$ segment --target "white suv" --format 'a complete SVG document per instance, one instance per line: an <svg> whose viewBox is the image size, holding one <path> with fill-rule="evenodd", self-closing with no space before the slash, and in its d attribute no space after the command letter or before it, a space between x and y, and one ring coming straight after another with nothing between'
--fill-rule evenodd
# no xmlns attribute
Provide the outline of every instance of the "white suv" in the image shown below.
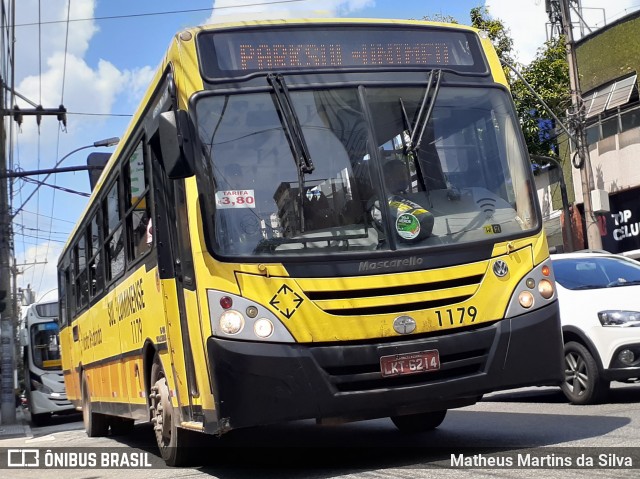
<svg viewBox="0 0 640 479"><path fill-rule="evenodd" d="M604 401L609 391L611 381L631 382L640 380L640 263L619 255L605 253L578 252L551 255L557 288L564 341L564 354L565 378L560 388L572 404L592 404Z"/></svg>

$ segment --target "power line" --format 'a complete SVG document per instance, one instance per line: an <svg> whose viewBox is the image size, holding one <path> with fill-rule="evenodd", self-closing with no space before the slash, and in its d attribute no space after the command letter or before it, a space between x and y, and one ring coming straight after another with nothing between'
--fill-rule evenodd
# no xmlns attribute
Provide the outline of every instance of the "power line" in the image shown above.
<svg viewBox="0 0 640 479"><path fill-rule="evenodd" d="M19 213L21 214L25 213L39 216L43 217L56 221L67 223L74 225L76 225L74 221L67 220L65 219L57 218L39 213L34 212L27 210L23 210Z"/></svg>
<svg viewBox="0 0 640 479"><path fill-rule="evenodd" d="M99 113L79 112L66 112L67 115L96 116L120 117L131 117L134 115L132 114L127 114L105 113Z"/></svg>
<svg viewBox="0 0 640 479"><path fill-rule="evenodd" d="M179 10L154 12L143 13L135 14L117 15L97 17L91 17L63 20L54 20L43 22L38 22L15 24L15 27L55 24L70 22L92 21L113 20L131 18L135 18L151 16L161 16L178 14L206 12L229 9L233 9L256 6L261 6L281 4L298 3L305 2L309 0L279 0L269 2L251 3L229 6Z"/></svg>
<svg viewBox="0 0 640 479"><path fill-rule="evenodd" d="M41 240L44 239L39 236L30 235L25 233L15 232L14 234L18 236L21 236L38 240ZM50 238L52 239L46 240L49 241L64 244L66 244L66 240L60 240L54 239ZM36 255L37 253L37 247L42 245L39 243L35 244L36 248L36 252L33 254ZM35 273L32 277L33 280L35 277ZM34 284L36 283L31 283Z"/></svg>
<svg viewBox="0 0 640 479"><path fill-rule="evenodd" d="M60 104L63 105L64 103L65 82L66 78L67 54L68 52L69 28L70 8L71 4L71 0L68 0L67 9L66 31L65 40L64 58L63 65L62 87L61 98Z"/></svg>
<svg viewBox="0 0 640 479"><path fill-rule="evenodd" d="M23 181L34 184L42 186L46 186L51 188L55 190L59 190L68 193L77 195L88 198L90 195L89 193L83 192L68 188L57 185L50 184L42 181L37 180L33 178L23 177ZM52 208L55 201L55 196L52 202Z"/></svg>
<svg viewBox="0 0 640 479"><path fill-rule="evenodd" d="M23 230L34 231L43 231L36 228L26 226L22 224L18 223L14 223L14 226ZM67 236L72 232L63 232L51 231L52 234L58 234Z"/></svg>

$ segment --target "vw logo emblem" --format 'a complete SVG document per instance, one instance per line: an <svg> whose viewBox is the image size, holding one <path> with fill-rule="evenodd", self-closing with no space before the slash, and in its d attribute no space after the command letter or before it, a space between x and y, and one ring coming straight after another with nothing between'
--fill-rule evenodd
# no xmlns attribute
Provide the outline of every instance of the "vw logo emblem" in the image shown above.
<svg viewBox="0 0 640 479"><path fill-rule="evenodd" d="M506 262L502 260L497 260L493 265L493 270L494 274L498 277L503 277L507 275L509 270L508 271L508 266Z"/></svg>
<svg viewBox="0 0 640 479"><path fill-rule="evenodd" d="M394 330L399 334L410 334L415 330L416 326L416 321L412 318L408 316L399 316L394 320L393 325Z"/></svg>

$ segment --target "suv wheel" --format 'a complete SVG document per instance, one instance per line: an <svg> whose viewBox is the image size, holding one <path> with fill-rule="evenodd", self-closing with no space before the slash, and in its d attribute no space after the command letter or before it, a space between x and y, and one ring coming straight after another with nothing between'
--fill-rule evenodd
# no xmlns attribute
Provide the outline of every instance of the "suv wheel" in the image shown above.
<svg viewBox="0 0 640 479"><path fill-rule="evenodd" d="M603 379L597 365L596 361L588 349L581 344L576 342L567 342L564 347L564 380L561 386L562 391L572 404L582 405L595 404L604 400L609 390L610 382Z"/></svg>

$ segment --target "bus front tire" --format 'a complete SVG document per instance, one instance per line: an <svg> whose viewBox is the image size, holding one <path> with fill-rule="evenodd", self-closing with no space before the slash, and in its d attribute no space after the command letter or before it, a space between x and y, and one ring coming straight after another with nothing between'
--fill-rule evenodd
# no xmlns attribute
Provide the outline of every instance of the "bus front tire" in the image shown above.
<svg viewBox="0 0 640 479"><path fill-rule="evenodd" d="M390 418L398 430L405 433L418 433L432 430L438 427L443 421L447 413L446 408L445 410L422 413L397 416L393 416Z"/></svg>
<svg viewBox="0 0 640 479"><path fill-rule="evenodd" d="M185 430L177 426L178 416L172 405L169 393L169 389L160 358L157 354L154 358L151 370L151 393L149 394L150 402L151 418L158 446L161 456L168 466L178 466L185 465L189 460L189 450L192 436Z"/></svg>
<svg viewBox="0 0 640 479"><path fill-rule="evenodd" d="M82 380L82 408L83 420L87 436L90 437L103 437L107 435L109 426L108 417L105 415L99 413L93 412L89 391L88 381L85 375L83 373Z"/></svg>
<svg viewBox="0 0 640 479"><path fill-rule="evenodd" d="M51 417L51 413L43 413L37 414L31 413L31 422L34 427L41 427L47 425L50 421Z"/></svg>

